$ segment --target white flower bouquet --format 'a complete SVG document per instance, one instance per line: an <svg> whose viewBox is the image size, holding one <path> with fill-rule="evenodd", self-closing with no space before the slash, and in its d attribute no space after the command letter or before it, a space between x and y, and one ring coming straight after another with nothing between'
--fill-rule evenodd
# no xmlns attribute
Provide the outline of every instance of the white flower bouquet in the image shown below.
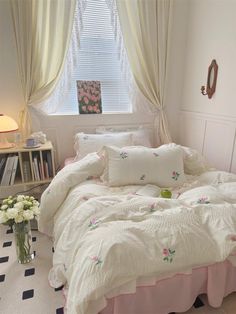
<svg viewBox="0 0 236 314"><path fill-rule="evenodd" d="M4 199L0 207L0 223L13 227L15 237L16 251L19 264L20 263L27 263L31 261L34 257L34 255L31 251L31 240L32 242L31 230L29 221L35 218L37 219L39 215L40 211L39 206L39 202L32 196L19 195L15 197L9 196L8 198Z"/></svg>
<svg viewBox="0 0 236 314"><path fill-rule="evenodd" d="M0 223L8 225L12 227L15 223L20 223L26 221L28 221L35 218L37 219L39 215L40 211L39 207L39 203L33 196L29 196L19 195L15 197L10 196L2 201L2 203L0 209Z"/></svg>

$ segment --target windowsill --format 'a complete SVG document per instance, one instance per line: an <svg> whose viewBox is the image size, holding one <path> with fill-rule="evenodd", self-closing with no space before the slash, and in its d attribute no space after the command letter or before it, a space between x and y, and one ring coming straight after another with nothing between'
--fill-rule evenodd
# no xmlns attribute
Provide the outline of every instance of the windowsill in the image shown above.
<svg viewBox="0 0 236 314"><path fill-rule="evenodd" d="M106 112L98 114L81 114L73 112L69 112L67 113L61 112L63 113L57 112L59 113L48 114L48 116L55 116L53 117L58 116L87 116L85 117L90 116L96 116L96 117L104 115L127 115L134 114L134 112Z"/></svg>

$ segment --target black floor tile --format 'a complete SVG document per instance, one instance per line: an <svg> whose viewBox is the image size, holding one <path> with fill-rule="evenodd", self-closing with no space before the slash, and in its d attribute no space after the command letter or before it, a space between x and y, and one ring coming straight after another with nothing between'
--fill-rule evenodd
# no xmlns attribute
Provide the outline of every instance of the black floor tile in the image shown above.
<svg viewBox="0 0 236 314"><path fill-rule="evenodd" d="M56 309L56 314L64 314L64 309L63 308L60 308Z"/></svg>
<svg viewBox="0 0 236 314"><path fill-rule="evenodd" d="M33 298L34 294L34 290L33 289L29 290L23 291L22 298L23 300L31 298Z"/></svg>
<svg viewBox="0 0 236 314"><path fill-rule="evenodd" d="M0 275L0 282L4 282L5 280L5 273L4 275Z"/></svg>
<svg viewBox="0 0 236 314"><path fill-rule="evenodd" d="M12 245L12 241L7 241L9 242L4 242L3 245L3 247L10 247Z"/></svg>
<svg viewBox="0 0 236 314"><path fill-rule="evenodd" d="M4 256L6 257L0 257L0 263L8 262L9 258L9 256Z"/></svg>
<svg viewBox="0 0 236 314"><path fill-rule="evenodd" d="M30 276L35 274L35 268L29 268L31 269L26 269L25 272L24 276L27 277L25 276Z"/></svg>
<svg viewBox="0 0 236 314"><path fill-rule="evenodd" d="M35 235L33 238L32 236L32 242L36 242L37 237L36 239Z"/></svg>
<svg viewBox="0 0 236 314"><path fill-rule="evenodd" d="M11 229L9 229L5 232L8 234L13 233L13 230Z"/></svg>

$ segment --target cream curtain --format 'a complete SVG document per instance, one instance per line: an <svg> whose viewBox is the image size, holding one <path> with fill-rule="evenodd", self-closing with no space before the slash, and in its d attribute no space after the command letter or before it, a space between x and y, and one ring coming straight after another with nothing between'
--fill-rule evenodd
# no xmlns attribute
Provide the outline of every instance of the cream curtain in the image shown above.
<svg viewBox="0 0 236 314"><path fill-rule="evenodd" d="M31 131L30 120L28 110L28 106L34 105L46 99L52 92L59 78L62 71L65 58L69 44L73 22L76 0L11 0L11 8L14 34L15 38L19 69L19 73L21 81L24 98L24 102L22 106L20 121L20 125L23 136L27 136Z"/></svg>
<svg viewBox="0 0 236 314"><path fill-rule="evenodd" d="M165 105L166 79L167 73L168 57L169 41L171 26L172 4L172 0L116 0L122 32L132 72L136 83L140 91L147 99L152 107L154 113L158 108L159 126L159 135L161 143L167 143L171 142L171 138L164 109Z"/></svg>

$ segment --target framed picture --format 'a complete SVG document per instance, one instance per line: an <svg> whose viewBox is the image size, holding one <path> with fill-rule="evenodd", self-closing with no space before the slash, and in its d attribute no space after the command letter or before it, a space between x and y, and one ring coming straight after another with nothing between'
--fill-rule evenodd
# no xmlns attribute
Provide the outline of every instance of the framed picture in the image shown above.
<svg viewBox="0 0 236 314"><path fill-rule="evenodd" d="M102 113L101 91L101 86L100 81L84 81L78 80L77 83L77 92L79 108L79 113L82 114L97 114Z"/></svg>

